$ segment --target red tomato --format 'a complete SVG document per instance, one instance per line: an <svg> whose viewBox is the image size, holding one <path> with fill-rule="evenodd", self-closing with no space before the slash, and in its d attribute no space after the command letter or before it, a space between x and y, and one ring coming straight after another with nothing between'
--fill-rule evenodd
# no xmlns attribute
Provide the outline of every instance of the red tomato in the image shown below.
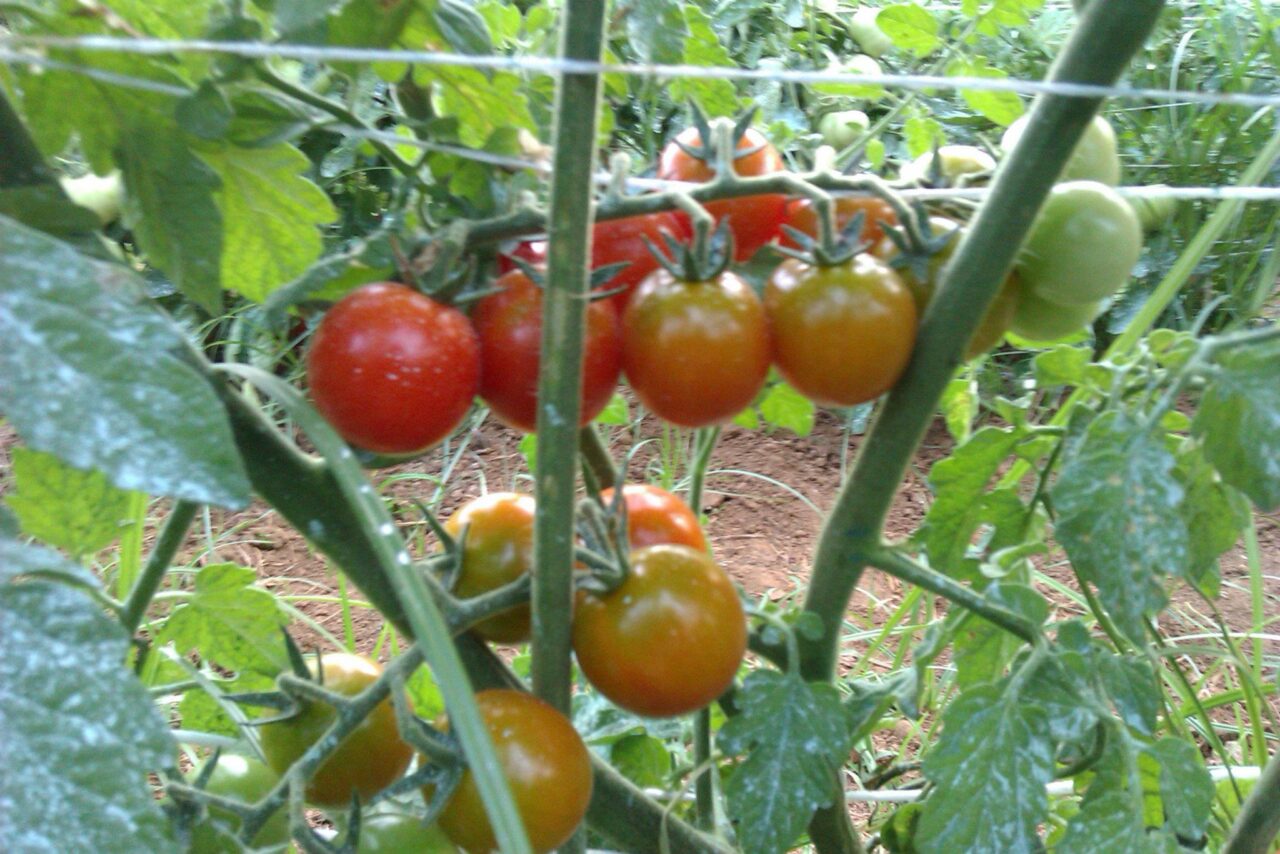
<svg viewBox="0 0 1280 854"><path fill-rule="evenodd" d="M673 494L655 485L634 483L623 486L623 497L627 512L629 544L634 548L665 544L680 544L705 552L708 544L697 517L685 502ZM601 496L606 506L613 500L614 489L603 490Z"/></svg>
<svg viewBox="0 0 1280 854"><path fill-rule="evenodd" d="M844 264L831 267L815 267L790 258L774 271L765 289L765 303L773 335L778 369L787 382L817 403L846 407L871 400L891 388L905 368L916 342L917 308L910 290L886 263L864 252Z"/></svg>
<svg viewBox="0 0 1280 854"><path fill-rule="evenodd" d="M688 238L688 224L673 212L667 211L658 213L597 222L594 227L591 257L592 268L598 268L616 263L627 262L627 266L603 285L601 289L627 288L614 299L621 312L633 288L658 267L659 263L642 240L645 236L658 247L664 248L663 231L677 238Z"/></svg>
<svg viewBox="0 0 1280 854"><path fill-rule="evenodd" d="M591 758L582 740L567 718L547 703L525 692L492 688L476 694L475 699L485 723L533 850L539 854L551 851L568 840L584 818L592 792ZM439 824L453 843L475 854L497 851L497 842L471 772L467 771L438 818ZM443 730L448 728L447 718L436 722ZM434 788L426 787L423 794L429 799Z"/></svg>
<svg viewBox="0 0 1280 854"><path fill-rule="evenodd" d="M672 716L695 711L713 701L730 686L746 649L747 627L742 605L728 575L708 554L680 545L660 545L637 550L631 554L631 567L626 580L617 588L603 595L586 592L579 596L573 619L573 646L581 669L591 684L619 707L645 716Z"/></svg>
<svg viewBox="0 0 1280 854"><path fill-rule="evenodd" d="M523 272L516 270L503 275L495 284L501 291L479 300L473 311L472 318L481 343L480 354L482 367L479 393L498 419L519 430L530 433L536 429L542 319L542 291ZM621 346L617 310L610 302L597 300L588 305L581 402L580 424L587 424L598 415L612 397L621 368Z"/></svg>
<svg viewBox="0 0 1280 854"><path fill-rule="evenodd" d="M763 385L771 359L769 332L763 307L752 289L732 272L726 272L709 282L689 282L676 279L662 268L646 278L634 292L623 316L623 369L639 401L662 419L684 427L702 427L731 419L752 401Z"/></svg>
<svg viewBox="0 0 1280 854"><path fill-rule="evenodd" d="M499 273L503 274L519 268L513 259L518 259L536 267L545 267L548 253L548 242L544 239L533 241L523 241L519 243L509 252L500 253L497 257L497 266Z"/></svg>
<svg viewBox="0 0 1280 854"><path fill-rule="evenodd" d="M480 356L477 335L464 315L405 286L392 283L374 283L354 290L327 311L315 333L306 359L308 386L317 409L345 440L364 449L382 454L412 454L428 449L446 437L463 419L479 386Z"/></svg>
<svg viewBox="0 0 1280 854"><path fill-rule="evenodd" d="M864 243L874 245L884 237L883 224L898 226L898 218L892 206L878 197L868 195L864 196L839 196L834 199L835 226L838 232L859 212L865 216L858 240ZM785 224L816 239L819 235L819 223L817 211L812 200L807 198L798 198L787 202ZM784 231L780 242L785 247L800 248Z"/></svg>
<svg viewBox="0 0 1280 854"><path fill-rule="evenodd" d="M779 194L764 194L707 202L704 206L717 222L727 218L734 238L736 261L747 260L761 247L778 236L786 211L786 196ZM758 151L736 157L733 164L736 173L744 178L784 171L784 163L776 149L755 129L748 128L737 144L738 149L759 147ZM715 174L710 162L689 155L672 141L662 150L656 176L661 179L703 183L712 179ZM704 147L697 128L690 126L677 136L677 141L695 149Z"/></svg>
<svg viewBox="0 0 1280 854"><path fill-rule="evenodd" d="M443 527L452 537L460 537L466 526L460 570L453 593L462 598L473 597L504 586L530 571L533 565L533 531L536 505L533 496L516 493L490 493L467 502L449 518ZM502 643L519 643L528 640L530 633L530 607L522 605L489 617L472 627L477 634L491 641Z"/></svg>

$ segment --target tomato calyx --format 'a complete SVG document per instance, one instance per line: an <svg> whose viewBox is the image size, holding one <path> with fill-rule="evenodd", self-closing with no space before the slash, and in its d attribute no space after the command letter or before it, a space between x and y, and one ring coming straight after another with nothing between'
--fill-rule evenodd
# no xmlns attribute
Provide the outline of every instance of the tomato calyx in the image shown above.
<svg viewBox="0 0 1280 854"><path fill-rule="evenodd" d="M936 256L946 251L960 235L961 229L959 225L949 229L936 229L935 224L920 205L913 205L915 215L914 227L908 221L900 228L886 225L883 230L888 241L898 250L888 261L889 265L896 270L906 270L918 281L927 281L930 277L930 266Z"/></svg>
<svg viewBox="0 0 1280 854"><path fill-rule="evenodd" d="M732 172L732 161L748 157L763 150L767 143L738 148L739 143L743 140L757 113L757 108L752 108L734 120L728 142L723 151L717 150L717 140L712 131L711 123L696 102L691 100L689 104L691 124L697 129L700 144L690 144L674 138L673 143L688 156L709 165L715 170L718 177ZM710 139L710 145L705 144Z"/></svg>
<svg viewBox="0 0 1280 854"><path fill-rule="evenodd" d="M688 244L681 243L678 239L666 233L661 234L666 247L665 252L646 236L642 237L646 246L658 261L661 267L678 280L688 282L706 282L714 280L725 271L734 255L733 236L727 219L722 219L709 234L703 222L696 225L693 240Z"/></svg>
<svg viewBox="0 0 1280 854"><path fill-rule="evenodd" d="M813 266L830 267L846 263L859 253L868 250L871 244L862 240L861 235L866 217L864 212L858 211L837 231L832 227L834 204L829 198L817 202L816 208L819 216L821 237L815 238L789 225L783 225L783 231L797 247L781 245L774 247L782 254Z"/></svg>
<svg viewBox="0 0 1280 854"><path fill-rule="evenodd" d="M592 302L610 298L626 291L626 286L605 289L601 288L631 264L623 260L591 269L588 284L589 289L588 300ZM518 269L540 290L546 290L546 270L544 266L515 255L508 255L507 260ZM468 295L468 301L477 301L485 296L501 292L500 288L490 287L473 295Z"/></svg>

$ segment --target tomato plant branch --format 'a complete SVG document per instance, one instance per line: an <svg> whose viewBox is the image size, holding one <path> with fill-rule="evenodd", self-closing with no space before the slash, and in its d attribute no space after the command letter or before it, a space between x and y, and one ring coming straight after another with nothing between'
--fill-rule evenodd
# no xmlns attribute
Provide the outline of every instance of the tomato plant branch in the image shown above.
<svg viewBox="0 0 1280 854"><path fill-rule="evenodd" d="M703 708L696 713L694 721L694 736L695 766L705 769L698 775L695 782L695 801L699 827L714 828L715 814L714 783L712 776L716 771L711 763L712 743L710 708ZM695 453L687 496L687 502L701 523L702 517L702 496L706 473L712 453L720 435L721 427L699 429L696 434Z"/></svg>
<svg viewBox="0 0 1280 854"><path fill-rule="evenodd" d="M1274 850L1272 846L1280 832L1280 809L1276 808L1280 800L1280 749L1270 759L1252 791L1244 803L1223 849L1223 854L1262 854Z"/></svg>
<svg viewBox="0 0 1280 854"><path fill-rule="evenodd" d="M142 572L131 589L120 616L120 622L129 636L137 632L146 611L170 566L173 558L183 540L199 505L191 502L176 501Z"/></svg>
<svg viewBox="0 0 1280 854"><path fill-rule="evenodd" d="M579 451L586 470L593 476L599 489L603 489L617 486L619 482L618 469L605 443L594 425L589 424L581 428L579 435Z"/></svg>
<svg viewBox="0 0 1280 854"><path fill-rule="evenodd" d="M920 587L968 610L1031 644L1043 642L1043 635L1039 627L1020 615L989 600L979 592L957 582L940 572L917 562L901 551L893 547L887 546L868 554L868 558L871 565L899 579Z"/></svg>
<svg viewBox="0 0 1280 854"><path fill-rule="evenodd" d="M565 74L557 80L553 137L554 167L550 196L547 285L544 291L537 417L538 451L535 474L535 496L538 508L534 526L535 565L532 590L531 681L536 694L567 715L572 685L570 621L565 617L572 611L575 485L587 295L589 289L592 189L601 86L599 73ZM598 61L602 53L606 5L592 0L570 0L564 5L559 53L562 59ZM570 849L582 850L581 837Z"/></svg>

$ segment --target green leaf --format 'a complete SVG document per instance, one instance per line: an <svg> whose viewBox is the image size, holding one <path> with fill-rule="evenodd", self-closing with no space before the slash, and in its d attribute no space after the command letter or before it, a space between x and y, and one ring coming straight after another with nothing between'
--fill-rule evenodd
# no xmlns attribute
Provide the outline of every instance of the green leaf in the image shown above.
<svg viewBox="0 0 1280 854"><path fill-rule="evenodd" d="M975 111L998 125L1005 126L1013 123L1025 111L1019 95L1010 91L962 89L960 93L965 102ZM991 67L982 56L971 56L950 62L947 68L947 76L974 77L1000 79L1007 78L1007 74L1001 70Z"/></svg>
<svg viewBox="0 0 1280 854"><path fill-rule="evenodd" d="M437 0L432 15L435 23L448 45L456 52L474 55L484 55L492 53L493 47L486 20L472 6L459 0Z"/></svg>
<svg viewBox="0 0 1280 854"><path fill-rule="evenodd" d="M1001 28L1017 27L1029 23L1029 12L1041 8L1045 0L963 0L961 7L965 15L978 17L978 31L986 35L1000 35Z"/></svg>
<svg viewBox="0 0 1280 854"><path fill-rule="evenodd" d="M787 851L817 808L830 806L840 793L834 786L836 772L847 757L851 740L838 694L832 685L805 683L798 675L758 669L748 676L739 695L741 714L729 720L717 735L717 744L728 755L747 754L725 785L728 812L737 823L739 842L746 853Z"/></svg>
<svg viewBox="0 0 1280 854"><path fill-rule="evenodd" d="M1091 701L1097 697L1092 683L1095 654L1087 633L1079 623L1066 624L1083 631L1082 649L1066 648L1063 639L1064 628L1059 629L1059 642L1028 677L1021 692L1024 701L1036 704L1045 711L1051 738L1058 743L1080 743L1092 734L1098 719Z"/></svg>
<svg viewBox="0 0 1280 854"><path fill-rule="evenodd" d="M1209 382L1193 425L1195 435L1203 437L1206 456L1227 483L1242 491L1263 511L1272 511L1280 506L1280 341L1260 345L1234 347L1218 353L1208 376Z"/></svg>
<svg viewBox="0 0 1280 854"><path fill-rule="evenodd" d="M0 340L7 342L0 350L0 407L28 446L54 454L73 467L99 469L117 487L232 507L248 503L249 486L222 406L208 381L188 363L188 346L180 331L148 301L137 279L126 267L88 260L64 244L11 221L0 219Z"/></svg>
<svg viewBox="0 0 1280 854"><path fill-rule="evenodd" d="M720 67L731 67L735 65L733 58L718 37L707 14L695 4L689 4L684 7L684 20L689 32L684 44L683 63L697 66ZM671 82L669 92L672 103L684 103L692 100L700 104L705 113L710 116L731 116L739 110L740 101L732 83L728 80L679 77Z"/></svg>
<svg viewBox="0 0 1280 854"><path fill-rule="evenodd" d="M1223 482L1198 449L1192 447L1178 458L1178 474L1187 491L1181 510L1182 519L1188 530L1189 557L1181 574L1209 597L1217 597L1220 588L1219 557L1236 543L1241 533L1250 522L1249 504L1240 492Z"/></svg>
<svg viewBox="0 0 1280 854"><path fill-rule="evenodd" d="M1042 388L1051 388L1082 385L1092 356L1090 348L1068 344L1063 344L1037 354L1033 360L1034 373L1037 385Z"/></svg>
<svg viewBox="0 0 1280 854"><path fill-rule="evenodd" d="M932 117L917 115L909 118L904 122L903 131L909 155L913 158L930 151L935 147L946 143L946 136L940 124Z"/></svg>
<svg viewBox="0 0 1280 854"><path fill-rule="evenodd" d="M128 851L173 852L178 850L146 779L149 772L174 765L175 748L166 727L143 687L125 664L130 641L118 624L104 615L100 607L81 592L29 574L81 575L87 572L47 549L0 539L0 660L0 732L4 732L4 773L0 775L0 828L8 851Z"/></svg>
<svg viewBox="0 0 1280 854"><path fill-rule="evenodd" d="M289 2L274 3L275 28L282 40L287 42L322 43L326 40L326 23L329 16L337 13L350 0L289 0Z"/></svg>
<svg viewBox="0 0 1280 854"><path fill-rule="evenodd" d="M689 34L679 0L631 0L625 22L631 48L640 60L647 63L664 64L675 64L683 61L685 40Z"/></svg>
<svg viewBox="0 0 1280 854"><path fill-rule="evenodd" d="M975 614L969 614L964 620L954 642L954 659L957 670L957 684L963 690L978 684L995 681L1004 676L1004 670L1012 661L1017 652L1026 646L1023 640ZM987 599L1027 618L1037 624L1043 623L1050 610L1045 598L1029 587L1014 582L989 585L985 594Z"/></svg>
<svg viewBox="0 0 1280 854"><path fill-rule="evenodd" d="M1065 451L1065 463L1051 493L1057 513L1056 532L1082 581L1092 583L1120 629L1139 643L1145 636L1143 616L1161 610L1167 600L1157 577L1161 573L1178 572L1188 557L1187 531L1179 516L1184 491L1173 477L1174 457L1161 439L1126 412L1109 411L1090 423L1079 443Z"/></svg>
<svg viewBox="0 0 1280 854"><path fill-rule="evenodd" d="M612 744L609 754L610 764L632 782L640 787L660 787L668 782L672 768L671 755L661 740L649 734L633 734L624 737Z"/></svg>
<svg viewBox="0 0 1280 854"><path fill-rule="evenodd" d="M885 33L898 47L908 50L920 59L939 49L941 45L939 34L940 26L938 20L924 8L910 2L882 8L875 20L875 25Z"/></svg>
<svg viewBox="0 0 1280 854"><path fill-rule="evenodd" d="M1078 813L1071 820L1058 848L1062 852L1133 852L1139 854L1158 850L1147 833L1147 795L1157 791L1156 763L1149 761L1144 768L1127 735L1113 729L1106 753L1093 768L1092 778Z"/></svg>
<svg viewBox="0 0 1280 854"><path fill-rule="evenodd" d="M93 211L73 203L55 183L0 189L0 216L9 217L30 227L75 244L80 251L104 258L109 257L102 250L102 241L96 236L101 224Z"/></svg>
<svg viewBox="0 0 1280 854"><path fill-rule="evenodd" d="M222 312L220 258L224 249L224 221L213 196L219 185L219 177L194 154L181 135L160 125L139 126L122 138L118 153L127 191L124 207L124 221L135 233L140 247L152 264L164 271L173 283L194 301L215 317Z"/></svg>
<svg viewBox="0 0 1280 854"><path fill-rule="evenodd" d="M1107 692L1120 716L1129 727L1145 735L1154 734L1162 698L1156 675L1149 662L1141 658L1112 655L1099 655L1095 661L1096 670Z"/></svg>
<svg viewBox="0 0 1280 854"><path fill-rule="evenodd" d="M195 596L174 609L156 639L157 646L172 642L181 655L197 649L202 658L224 669L238 672L247 671L270 677L289 667L281 630L289 622L273 595L266 591L252 587L257 577L254 570L228 563L205 566L196 577Z"/></svg>
<svg viewBox="0 0 1280 854"><path fill-rule="evenodd" d="M14 489L3 499L16 513L24 532L75 556L96 552L113 542L122 532L122 526L129 518L130 493L112 487L101 472L80 470L67 466L54 456L18 446L12 453L12 473Z"/></svg>
<svg viewBox="0 0 1280 854"><path fill-rule="evenodd" d="M292 146L283 143L265 148L243 148L231 145L202 145L199 150L200 157L221 177L221 189L215 194L224 225L221 264L223 280L249 299L262 302L272 291L305 271L319 256L323 247L318 227L333 221L337 214L324 192L303 175L311 165L305 155Z"/></svg>
<svg viewBox="0 0 1280 854"><path fill-rule="evenodd" d="M615 393L606 406L596 418L596 423L619 426L628 424L630 420L628 406L626 400L621 394Z"/></svg>
<svg viewBox="0 0 1280 854"><path fill-rule="evenodd" d="M483 147L495 130L505 127L519 127L532 131L536 129L528 108L528 104L520 78L509 72L491 72L489 76L477 69L439 66L433 67L417 66L414 73L415 82L425 86L434 84L438 87L437 106L440 115L457 118L459 139L465 145L477 148Z"/></svg>
<svg viewBox="0 0 1280 854"><path fill-rule="evenodd" d="M880 830L881 843L890 854L919 854L913 841L918 828L922 805L918 803L909 803L897 808Z"/></svg>
<svg viewBox="0 0 1280 854"><path fill-rule="evenodd" d="M785 382L778 382L769 388L759 406L759 411L766 424L772 427L780 427L790 430L798 436L807 436L812 431L816 410L812 401L802 395Z"/></svg>
<svg viewBox="0 0 1280 854"><path fill-rule="evenodd" d="M1008 852L1036 850L1040 844L1035 830L1048 812L1046 785L1054 776L1054 749L1048 735L1048 720L1042 708L1027 703L1003 685L983 685L962 693L944 712L942 735L924 760L924 773L937 787L924 803L915 844L921 852L992 851Z"/></svg>
<svg viewBox="0 0 1280 854"><path fill-rule="evenodd" d="M971 375L967 373L950 381L944 391L939 405L949 432L957 445L964 444L970 438L973 420L977 415L979 402L976 385Z"/></svg>
<svg viewBox="0 0 1280 854"><path fill-rule="evenodd" d="M1159 787L1165 823L1179 837L1190 840L1201 840L1206 834L1216 789L1213 781L1195 744L1173 737L1166 737L1142 749L1159 762Z"/></svg>

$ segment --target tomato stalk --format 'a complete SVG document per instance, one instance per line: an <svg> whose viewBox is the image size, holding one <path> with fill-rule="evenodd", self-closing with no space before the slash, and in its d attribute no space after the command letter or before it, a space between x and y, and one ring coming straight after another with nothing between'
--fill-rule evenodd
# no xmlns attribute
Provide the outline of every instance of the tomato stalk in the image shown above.
<svg viewBox="0 0 1280 854"><path fill-rule="evenodd" d="M712 755L712 739L710 707L697 711L694 721L694 736L695 766L704 769L697 778L695 784L695 803L699 826L708 829L715 826L716 808L716 770L710 763ZM686 501L700 522L702 518L701 506L706 473L712 453L721 433L721 427L700 428L695 435L695 452Z"/></svg>
<svg viewBox="0 0 1280 854"><path fill-rule="evenodd" d="M818 540L805 607L818 615L825 630L817 641L801 637L803 673L807 679L831 680L835 675L842 615L865 566L876 558L886 515L910 460L935 413L938 401L978 324L1008 272L1035 215L1102 99L1046 94L1035 103L1026 135L997 172L989 196L957 249L938 293L925 313L915 351L904 375L890 393ZM1082 17L1050 74L1050 81L1113 85L1150 31L1163 5L1159 0L1133 0L1127 3L1092 4ZM835 807L818 811L809 832L819 852L860 851L842 800Z"/></svg>
<svg viewBox="0 0 1280 854"><path fill-rule="evenodd" d="M184 539L187 531L200 505L192 502L176 501L141 574L134 584L120 614L120 621L126 632L131 636L138 630L148 606L152 600L164 576L168 572L174 555Z"/></svg>
<svg viewBox="0 0 1280 854"><path fill-rule="evenodd" d="M1262 854L1271 850L1271 845L1280 832L1280 810L1275 809L1280 796L1280 750L1271 758L1239 813L1228 840L1223 849L1223 854Z"/></svg>

